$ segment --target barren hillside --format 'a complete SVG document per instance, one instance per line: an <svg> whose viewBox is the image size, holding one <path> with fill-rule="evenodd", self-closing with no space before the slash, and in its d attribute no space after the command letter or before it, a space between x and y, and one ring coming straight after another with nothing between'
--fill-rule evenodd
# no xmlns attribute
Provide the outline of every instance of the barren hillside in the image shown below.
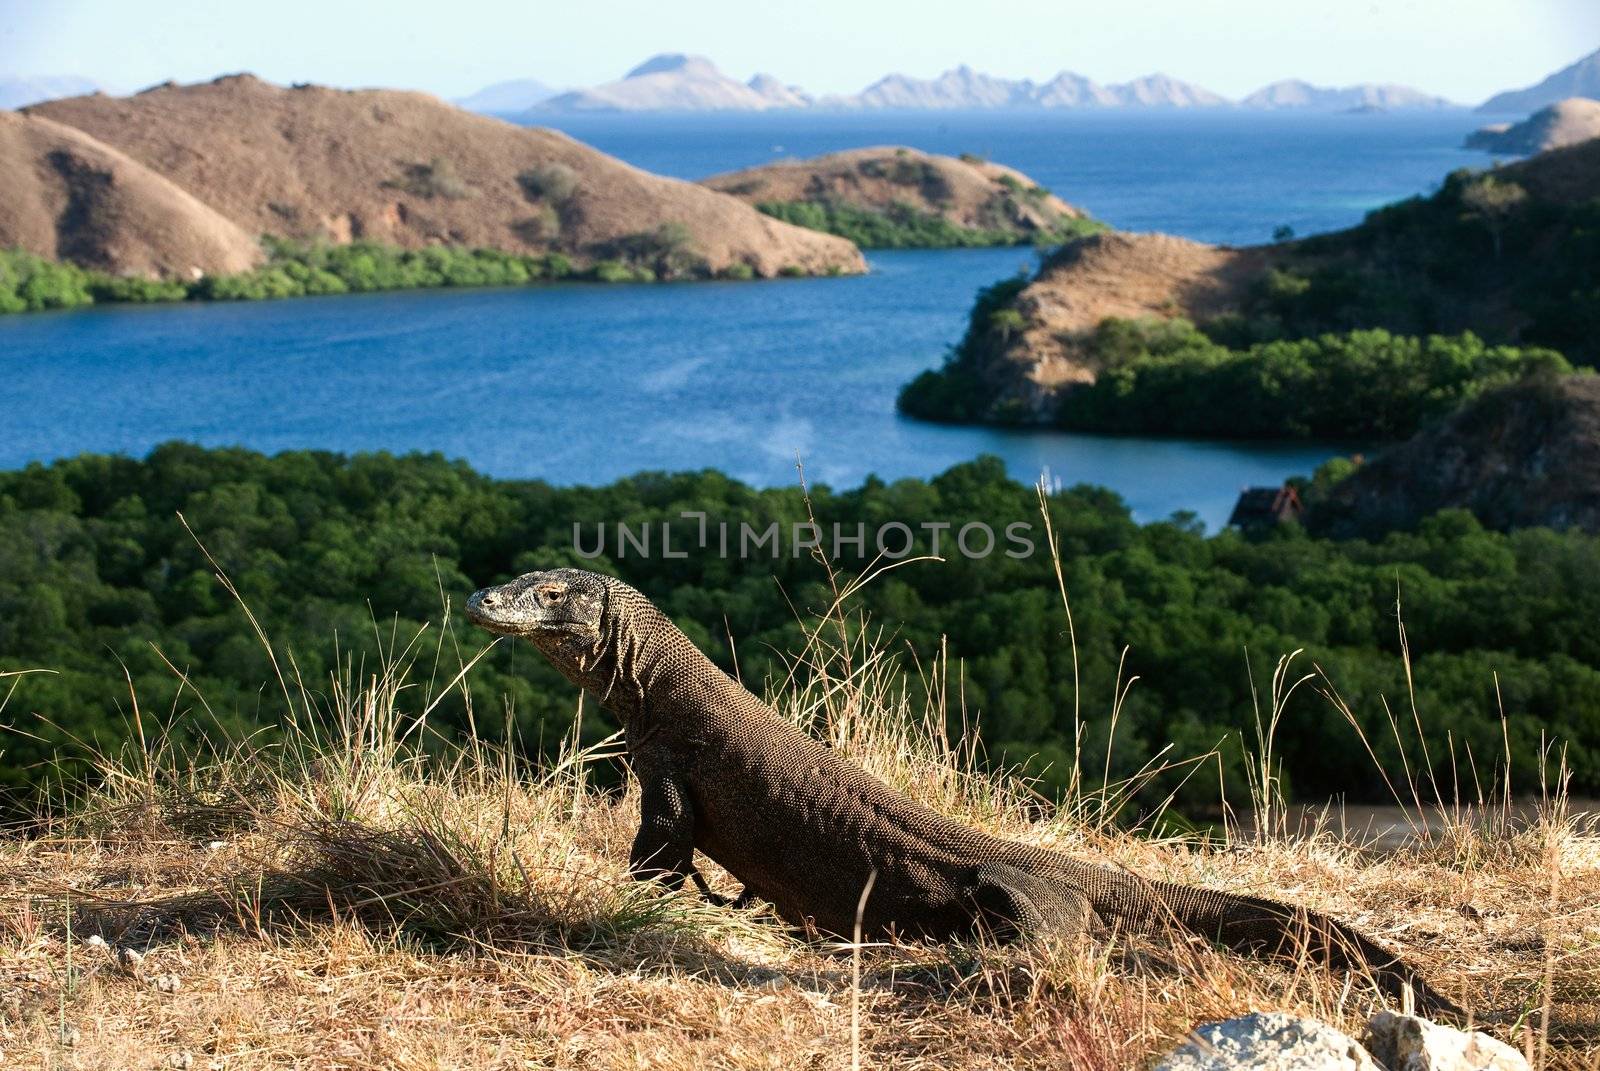
<svg viewBox="0 0 1600 1071"><path fill-rule="evenodd" d="M1163 234L1106 233L1073 244L1051 259L1018 297L1015 306L1026 324L1005 356L1026 354L1016 397L1047 405L1049 394L1064 384L1084 381L1094 374L1078 360L1078 343L1105 318L1169 317L1178 314L1203 319L1233 307L1243 286L1266 261L1263 251L1213 246Z"/></svg>
<svg viewBox="0 0 1600 1071"><path fill-rule="evenodd" d="M0 199L0 248L18 247L50 259L62 259L117 274L183 277L244 271L262 259L257 239L149 168L78 130L40 117L0 111L0 174L5 175L6 195Z"/></svg>
<svg viewBox="0 0 1600 1071"><path fill-rule="evenodd" d="M642 245L673 244L714 272L743 264L758 274L852 272L864 268L859 252L846 241L785 225L731 199L695 185L648 174L553 131L521 127L463 111L425 94L387 90L343 91L314 86L282 88L245 74L189 86L163 85L127 98L94 95L40 104L28 112L71 125L125 152L211 206L249 233L345 241L361 237L409 248L441 243L535 252L558 251L591 260L627 254Z"/></svg>

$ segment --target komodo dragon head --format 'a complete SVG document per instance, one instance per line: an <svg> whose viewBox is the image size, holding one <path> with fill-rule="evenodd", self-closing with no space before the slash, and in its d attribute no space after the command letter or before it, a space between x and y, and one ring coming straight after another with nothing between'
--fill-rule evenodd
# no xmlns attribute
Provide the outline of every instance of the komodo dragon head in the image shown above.
<svg viewBox="0 0 1600 1071"><path fill-rule="evenodd" d="M474 624L497 634L528 639L570 681L593 692L626 724L642 710L645 679L665 664L660 657L664 645L668 660L681 668L685 657L710 664L644 596L620 580L584 570L563 568L525 574L504 584L481 589L468 598L466 615Z"/></svg>
<svg viewBox="0 0 1600 1071"><path fill-rule="evenodd" d="M497 634L534 639L575 639L595 641L600 635L612 581L603 575L575 569L555 569L524 574L507 583L482 589L470 596L466 606L467 617L475 624Z"/></svg>

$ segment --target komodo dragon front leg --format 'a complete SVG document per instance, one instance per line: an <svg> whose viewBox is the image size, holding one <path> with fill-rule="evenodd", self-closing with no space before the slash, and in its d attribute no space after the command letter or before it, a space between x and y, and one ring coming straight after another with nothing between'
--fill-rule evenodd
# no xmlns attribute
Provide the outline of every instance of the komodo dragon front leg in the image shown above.
<svg viewBox="0 0 1600 1071"><path fill-rule="evenodd" d="M685 879L689 879L709 901L724 907L733 901L713 891L694 863L694 816L688 778L679 765L668 756L660 756L649 750L640 749L644 753L635 755L635 771L640 783L640 824L630 852L629 872L637 880L657 880L674 890L681 888Z"/></svg>
<svg viewBox="0 0 1600 1071"><path fill-rule="evenodd" d="M733 898L715 892L694 863L695 843L695 818L689 780L678 762L639 748L634 761L635 773L640 783L640 824L630 851L629 873L636 880L661 882L674 891L680 889L686 879L691 881L707 901L718 906L744 907L753 899L747 889Z"/></svg>

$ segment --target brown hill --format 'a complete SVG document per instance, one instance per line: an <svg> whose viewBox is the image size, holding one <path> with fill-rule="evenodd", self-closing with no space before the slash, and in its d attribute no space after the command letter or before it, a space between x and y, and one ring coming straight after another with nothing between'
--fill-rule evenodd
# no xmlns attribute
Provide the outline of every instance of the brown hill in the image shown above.
<svg viewBox="0 0 1600 1071"><path fill-rule="evenodd" d="M783 224L704 187L648 174L551 130L526 128L460 110L426 94L387 90L343 91L314 86L278 87L246 74L189 86L163 85L123 99L96 94L37 105L27 110L83 130L172 180L251 233L346 242L361 237L409 248L439 243L492 247L530 253L561 251L587 262L670 246L716 272L740 264L768 277L787 270L814 273L863 270L860 252L846 241Z"/></svg>
<svg viewBox="0 0 1600 1071"><path fill-rule="evenodd" d="M1542 525L1559 529L1575 527L1600 534L1600 375L1534 378L1484 396L1445 421L1388 450L1334 487L1327 501L1314 506L1307 522L1315 529L1336 536L1377 535L1389 530L1411 528L1438 509L1465 508L1487 526L1501 530Z"/></svg>
<svg viewBox="0 0 1600 1071"><path fill-rule="evenodd" d="M1261 250L1220 247L1167 235L1107 232L1070 244L1046 262L1013 302L1024 326L1007 332L1001 346L988 348L989 359L977 372L992 390L997 404L1011 414L1030 412L1047 419L1059 390L1072 384L1092 381L1095 373L1082 359L1082 343L1103 319L1183 316L1208 318L1231 309L1243 284L1259 271L1265 257Z"/></svg>
<svg viewBox="0 0 1600 1071"><path fill-rule="evenodd" d="M1087 214L1039 187L1031 178L1009 167L970 157L961 159L900 147L870 147L803 159L792 159L703 179L702 184L752 203L843 205L884 214L908 208L943 219L958 228L1023 241L1052 234L1069 221L1085 219Z"/></svg>
<svg viewBox="0 0 1600 1071"><path fill-rule="evenodd" d="M120 152L76 129L42 118L0 110L0 174L5 175L6 195L0 199L0 248L18 247L53 260L65 260L120 275L190 277L243 271L258 263L263 254L256 239L174 184Z"/></svg>

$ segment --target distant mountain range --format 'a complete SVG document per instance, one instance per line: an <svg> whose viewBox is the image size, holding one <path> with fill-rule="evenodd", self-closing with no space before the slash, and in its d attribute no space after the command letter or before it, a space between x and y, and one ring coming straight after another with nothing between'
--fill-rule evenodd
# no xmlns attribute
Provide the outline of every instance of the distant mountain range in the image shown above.
<svg viewBox="0 0 1600 1071"><path fill-rule="evenodd" d="M591 88L563 92L533 107L538 111L588 112L592 111L719 110L753 111L811 106L811 97L771 76L759 73L746 84L723 74L706 58L681 54L661 54L630 70L622 79Z"/></svg>
<svg viewBox="0 0 1600 1071"><path fill-rule="evenodd" d="M556 95L559 91L533 79L519 79L492 84L465 98L458 99L454 103L468 110L488 114L512 114L524 111Z"/></svg>
<svg viewBox="0 0 1600 1071"><path fill-rule="evenodd" d="M1449 100L1397 85L1360 85L1338 88L1315 86L1302 81L1276 82L1236 102L1200 86L1158 73L1121 83L1103 84L1067 70L1044 82L996 77L963 65L928 80L892 73L855 94L816 96L766 73L743 82L724 74L706 57L671 53L654 56L616 81L553 95L527 105L530 117L563 112L816 109L839 110L900 109L922 110L1112 108L1209 108L1238 106L1264 109L1363 110L1455 107ZM512 110L498 103L490 108L479 101L502 87L496 85L460 102L466 107L504 114Z"/></svg>
<svg viewBox="0 0 1600 1071"><path fill-rule="evenodd" d="M74 75L23 77L0 77L0 109L12 110L42 101L91 93L104 87L91 79Z"/></svg>
<svg viewBox="0 0 1600 1071"><path fill-rule="evenodd" d="M1600 49L1547 77L1535 85L1516 90L1510 90L1495 95L1478 107L1477 111L1487 113L1529 113L1563 100L1576 97L1600 99Z"/></svg>
<svg viewBox="0 0 1600 1071"><path fill-rule="evenodd" d="M1226 99L1206 89L1156 73L1127 83L1102 86L1074 72L1062 72L1046 83L998 78L963 65L932 79L918 79L895 73L875 82L857 95L824 97L816 105L842 109L956 109L1115 107L1135 106L1174 107L1208 107L1228 104Z"/></svg>
<svg viewBox="0 0 1600 1071"><path fill-rule="evenodd" d="M1309 109L1343 111L1381 109L1385 110L1450 108L1459 106L1444 98L1424 93L1411 87L1392 84L1361 84L1338 88L1317 86L1301 80L1284 80L1272 83L1244 97L1239 103L1243 107L1273 109Z"/></svg>
<svg viewBox="0 0 1600 1071"><path fill-rule="evenodd" d="M1262 110L1365 111L1440 109L1460 106L1450 100L1403 85L1366 83L1340 87L1318 86L1299 79L1278 80L1234 102L1203 87L1158 73L1123 83L1104 84L1067 70L1044 82L996 77L963 65L929 79L890 73L856 94L815 96L770 74L757 74L745 83L723 73L706 57L666 52L651 58L617 80L587 89L561 91L529 78L494 83L454 103L474 112L502 115L597 111L755 111L810 108L836 110L899 109L918 110L1104 108L1194 108L1237 107ZM1526 114L1570 98L1600 99L1600 53L1598 49L1531 86L1497 93L1475 109L1483 113ZM0 78L0 109L17 109L36 102L91 93L104 87L92 79L75 75Z"/></svg>

